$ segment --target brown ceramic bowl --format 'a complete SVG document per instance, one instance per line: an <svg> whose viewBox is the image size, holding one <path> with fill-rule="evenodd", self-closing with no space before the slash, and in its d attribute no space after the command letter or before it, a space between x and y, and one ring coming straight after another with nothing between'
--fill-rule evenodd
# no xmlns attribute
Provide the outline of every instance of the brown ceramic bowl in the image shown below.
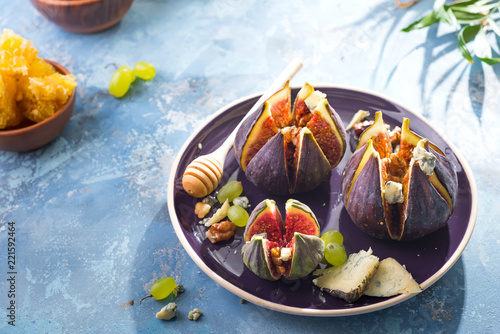
<svg viewBox="0 0 500 334"><path fill-rule="evenodd" d="M39 123L26 122L22 124L15 129L5 130L0 130L0 150L15 152L19 152L30 151L41 147L53 140L61 133L71 116L75 105L76 93L76 87L72 93L68 101L56 112L50 117ZM60 64L47 60L45 60L56 68L61 74L69 74L70 72Z"/></svg>
<svg viewBox="0 0 500 334"><path fill-rule="evenodd" d="M31 2L43 16L65 30L76 33L92 33L104 30L118 23L126 14L134 0L31 0Z"/></svg>

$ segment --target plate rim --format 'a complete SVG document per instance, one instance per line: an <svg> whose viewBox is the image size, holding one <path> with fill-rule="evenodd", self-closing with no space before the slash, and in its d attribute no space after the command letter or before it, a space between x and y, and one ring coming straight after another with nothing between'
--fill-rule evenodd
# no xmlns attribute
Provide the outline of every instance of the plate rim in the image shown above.
<svg viewBox="0 0 500 334"><path fill-rule="evenodd" d="M167 193L167 205L170 218L176 234L184 249L199 268L213 280L227 290L244 299L265 308L290 314L310 316L346 316L363 314L380 310L393 306L411 298L417 294L402 294L374 304L354 308L334 309L313 309L293 307L271 302L260 298L235 286L214 272L207 266L190 245L184 234L175 214L174 197L175 176L182 156L195 137L200 133L202 129L226 111L241 103L260 97L264 92L260 92L237 99L219 109L209 117L191 134L179 150L172 165L169 175ZM345 85L318 83L312 86L316 89L327 88L340 89L363 93L383 99L406 110L430 127L451 149L462 166L470 186L471 194L471 211L466 231L456 250L444 265L420 285L423 291L439 280L459 259L470 239L476 223L478 207L476 183L471 169L466 159L453 143L442 133L437 129L425 118L404 105L382 94L366 89ZM291 89L300 89L301 86L290 86Z"/></svg>

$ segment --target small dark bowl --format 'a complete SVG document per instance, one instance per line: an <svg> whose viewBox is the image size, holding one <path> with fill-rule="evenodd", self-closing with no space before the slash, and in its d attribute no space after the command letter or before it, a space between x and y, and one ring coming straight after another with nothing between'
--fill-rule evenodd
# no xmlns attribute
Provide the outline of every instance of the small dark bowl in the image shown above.
<svg viewBox="0 0 500 334"><path fill-rule="evenodd" d="M118 23L125 15L128 11L134 0L30 0L34 7L46 18L65 30L76 33L95 33L106 29Z"/></svg>
<svg viewBox="0 0 500 334"><path fill-rule="evenodd" d="M0 150L15 152L21 152L30 151L42 147L57 137L63 130L70 118L74 109L76 96L76 87L67 102L57 111L53 115L39 123L34 123L30 121L26 121L14 129L4 130L0 130ZM57 71L63 74L69 74L70 72L60 64L48 60L44 60L56 67Z"/></svg>

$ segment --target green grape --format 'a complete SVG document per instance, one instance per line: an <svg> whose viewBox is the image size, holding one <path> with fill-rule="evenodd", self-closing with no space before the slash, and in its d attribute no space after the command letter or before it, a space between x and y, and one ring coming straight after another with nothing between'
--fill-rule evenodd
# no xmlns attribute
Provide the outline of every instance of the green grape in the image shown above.
<svg viewBox="0 0 500 334"><path fill-rule="evenodd" d="M136 76L131 67L127 65L121 65L118 70L120 70L124 72L128 73L128 74L130 78L130 82L132 83L136 80Z"/></svg>
<svg viewBox="0 0 500 334"><path fill-rule="evenodd" d="M244 227L247 223L249 216L248 212L243 208L242 207L237 205L234 205L229 208L227 212L227 216L236 226L240 227Z"/></svg>
<svg viewBox="0 0 500 334"><path fill-rule="evenodd" d="M156 71L153 65L149 63L145 62L137 62L136 64L133 72L140 78L144 80L150 80L155 76L156 72Z"/></svg>
<svg viewBox="0 0 500 334"><path fill-rule="evenodd" d="M113 75L110 81L109 86L109 93L117 98L121 98L122 97L126 94L129 89L130 85L130 75L126 71L118 69Z"/></svg>
<svg viewBox="0 0 500 334"><path fill-rule="evenodd" d="M326 245L330 243L337 243L337 244L342 246L343 242L343 238L342 234L338 231L334 230L330 231L328 231L322 234L321 238L324 242L325 246Z"/></svg>
<svg viewBox="0 0 500 334"><path fill-rule="evenodd" d="M165 277L157 281L151 286L150 291L154 299L160 300L163 299L167 297L175 290L176 284L175 280L171 277Z"/></svg>
<svg viewBox="0 0 500 334"><path fill-rule="evenodd" d="M243 187L240 181L231 181L226 184L219 190L217 194L217 198L220 203L224 203L226 199L230 202L232 202L236 197L240 196L243 190Z"/></svg>
<svg viewBox="0 0 500 334"><path fill-rule="evenodd" d="M165 277L158 280L151 286L150 291L150 295L147 296L141 299L140 302L141 304L144 299L152 297L158 300L164 299L165 298L175 291L177 285L176 284L175 280L171 277Z"/></svg>
<svg viewBox="0 0 500 334"><path fill-rule="evenodd" d="M325 248L324 255L326 260L332 265L336 267L338 267L342 265L346 262L347 258L346 252L345 251L343 247L336 243L328 243Z"/></svg>

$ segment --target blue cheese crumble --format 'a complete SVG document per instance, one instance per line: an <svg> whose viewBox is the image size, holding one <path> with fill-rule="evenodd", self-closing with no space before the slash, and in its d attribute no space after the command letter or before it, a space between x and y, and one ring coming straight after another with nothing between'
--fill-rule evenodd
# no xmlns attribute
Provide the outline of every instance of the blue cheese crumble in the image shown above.
<svg viewBox="0 0 500 334"><path fill-rule="evenodd" d="M384 194L384 198L389 204L402 203L404 202L403 189L402 184L397 182L392 181L388 181L385 185L383 193Z"/></svg>
<svg viewBox="0 0 500 334"><path fill-rule="evenodd" d="M196 309L191 310L188 315L188 319L190 320L197 321L202 314L202 313L199 309L195 308Z"/></svg>
<svg viewBox="0 0 500 334"><path fill-rule="evenodd" d="M280 259L285 262L289 260L292 256L292 253L291 248L283 247L282 247L280 251Z"/></svg>
<svg viewBox="0 0 500 334"><path fill-rule="evenodd" d="M177 307L176 303L170 303L165 306L158 312L156 314L156 318L164 320L170 320L173 318L177 316Z"/></svg>
<svg viewBox="0 0 500 334"><path fill-rule="evenodd" d="M436 164L436 157L433 153L429 152L423 148L416 146L413 151L413 159L417 162L418 162L421 169L425 174L429 176L432 175Z"/></svg>
<svg viewBox="0 0 500 334"><path fill-rule="evenodd" d="M250 207L249 199L245 196L240 196L242 197L237 197L232 201L233 205L237 205L245 209L246 209L249 207Z"/></svg>

